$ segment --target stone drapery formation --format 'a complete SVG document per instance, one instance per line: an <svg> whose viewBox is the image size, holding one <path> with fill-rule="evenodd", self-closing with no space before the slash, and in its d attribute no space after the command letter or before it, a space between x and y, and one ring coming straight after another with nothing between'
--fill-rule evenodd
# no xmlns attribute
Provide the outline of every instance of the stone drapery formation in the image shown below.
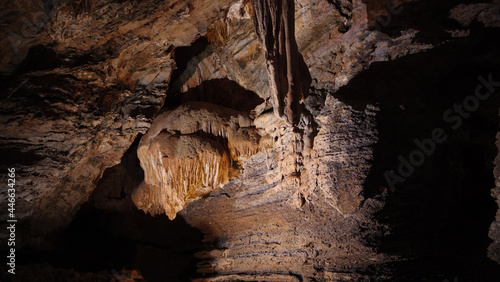
<svg viewBox="0 0 500 282"><path fill-rule="evenodd" d="M308 96L311 80L308 68L299 51L295 36L295 0L278 1L274 0L252 0L254 26L260 42L263 47L265 56L271 97L275 115L283 117L288 125L293 125L292 140L290 148L292 153L283 166L285 169L281 171L280 175L285 176L291 173L300 173L304 168L304 162L309 158L313 143L314 126L315 122L310 114L305 108L303 104Z"/></svg>
<svg viewBox="0 0 500 282"><path fill-rule="evenodd" d="M253 19L255 27L259 40L265 51L266 64L271 93L271 97L275 112L280 118L284 116L286 121L290 124L297 125L300 119L300 115L301 111L300 102L306 98L309 90L310 78L309 72L299 52L295 37L295 9L294 0L285 0L281 1L271 0L252 0L253 14Z"/></svg>
<svg viewBox="0 0 500 282"><path fill-rule="evenodd" d="M206 194L227 183L230 178L238 173L232 168L237 166L238 157L249 157L258 151L260 136L252 125L252 120L245 113L208 103L200 102L190 102L180 106L174 110L165 112L156 118L147 134L142 138L138 148L138 156L145 174L144 181L134 192L132 198L137 207L153 215L165 213L170 219L174 219L177 213L185 206L187 201Z"/></svg>
<svg viewBox="0 0 500 282"><path fill-rule="evenodd" d="M0 143L10 166L14 166L25 177L18 179L18 197L16 203L18 220L25 220L28 227L18 237L19 246L28 243L36 244L45 235L67 225L92 192L105 169L116 165L138 135L146 133L154 117L165 101L165 92L176 63L170 51L180 46L188 46L207 30L207 22L213 22L220 17L219 11L226 9L231 1L198 1L190 5L185 1L148 0L144 1L96 1L91 13L79 13L72 5L73 1L17 1L15 6L10 2L0 2L0 12L4 28L0 29L0 112L2 134Z"/></svg>

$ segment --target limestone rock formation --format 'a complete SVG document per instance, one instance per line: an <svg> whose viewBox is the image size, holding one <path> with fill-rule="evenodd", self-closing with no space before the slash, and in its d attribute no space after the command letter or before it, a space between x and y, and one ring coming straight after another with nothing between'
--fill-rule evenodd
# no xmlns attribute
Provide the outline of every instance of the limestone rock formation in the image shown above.
<svg viewBox="0 0 500 282"><path fill-rule="evenodd" d="M174 110L163 113L157 117L146 135L142 138L138 148L138 156L145 174L144 183L135 190L132 198L137 207L153 215L164 213L171 219L175 218L177 212L185 206L187 200L207 194L227 183L230 177L237 174L236 172L229 173L238 162L240 157L249 157L259 151L259 141L260 137L247 114L207 103L193 102L179 106Z"/></svg>
<svg viewBox="0 0 500 282"><path fill-rule="evenodd" d="M19 0L0 2L0 130L1 172L15 166L18 265L26 280L52 273L52 278L67 281L80 278L109 280L117 269L128 269L149 281L387 281L497 281L500 274L499 173L498 158L500 55L498 47L500 1L342 0L297 1L245 0L44 0L37 2ZM0 189L1 229L5 231L7 191ZM437 129L444 142L434 140ZM2 231L0 241L4 242L8 234ZM12 279L3 272L0 281ZM4 184L8 175L0 173Z"/></svg>
<svg viewBox="0 0 500 282"><path fill-rule="evenodd" d="M274 108L275 113L280 117L285 116L289 124L297 125L300 119L301 109L298 102L308 97L310 78L309 72L299 52L295 37L295 0L289 0L281 1L253 0L252 5L253 9L255 28L261 43L265 51L266 63L271 92L271 98Z"/></svg>
<svg viewBox="0 0 500 282"><path fill-rule="evenodd" d="M79 1L93 3L91 13L75 11L72 1L42 1L34 5L24 2L0 4L6 30L2 29L1 45L2 101L2 150L6 155L3 165L16 167L20 175L17 205L19 219L25 219L31 231L25 233L18 239L35 242L46 233L67 225L78 210L79 206L87 200L105 169L119 163L121 157L137 136L146 133L154 116L164 103L166 89L176 64L169 50L175 47L188 45L207 30L207 24L219 17L219 11L227 8L229 1L214 1L198 2L193 6L185 2L148 1L139 3L106 1ZM205 21L185 21L186 17L197 18L201 16Z"/></svg>

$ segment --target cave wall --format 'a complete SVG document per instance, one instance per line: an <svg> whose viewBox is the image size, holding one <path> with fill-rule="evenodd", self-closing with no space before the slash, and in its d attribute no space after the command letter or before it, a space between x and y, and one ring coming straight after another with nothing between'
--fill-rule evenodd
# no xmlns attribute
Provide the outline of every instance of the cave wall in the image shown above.
<svg viewBox="0 0 500 282"><path fill-rule="evenodd" d="M297 155L308 147L288 124L273 114L272 90L268 78L265 51L255 30L252 8L247 1L96 1L90 10L74 7L69 0L28 6L24 1L0 3L3 25L7 27L0 42L2 145L2 167L16 167L18 174L17 216L25 231L19 234L20 245L53 248L47 236L66 227L89 197L97 209L130 209L134 189L110 176L121 178L125 175L116 166L133 141L151 135L152 121L193 101L209 103L246 112L251 128L267 141L251 154L238 156L237 174L222 185L191 197L175 213L204 234L203 247L195 254L199 261L194 278L216 281L234 280L311 281L426 278L439 279L481 277L487 282L498 265L484 261L489 243L488 257L498 262L498 219L489 227L498 208L490 194L497 197L497 167L493 168L493 160L498 157L494 137L498 130L499 99L491 98L439 149L406 181L390 188L383 173L397 170L399 155L407 155L414 149L413 138L424 138L442 122L442 113L475 91L478 75L498 77L499 55L497 51L499 0L486 3L406 1L295 1L295 35L297 47L310 74L311 86L303 104L315 126L307 154ZM147 195L145 206L165 202L161 193ZM169 135L183 130L183 124L171 127ZM168 129L172 122L158 125L159 131ZM468 252L449 252L464 245ZM483 206L470 216L465 211ZM436 251L447 240L450 245ZM483 269L480 277L473 269ZM148 212L159 213L156 206ZM103 188L116 185L110 192Z"/></svg>
<svg viewBox="0 0 500 282"><path fill-rule="evenodd" d="M96 3L91 12L77 15L70 3L63 2L45 3L41 6L33 5L26 9L24 4L12 5L8 2L2 3L2 12L10 33L2 35L2 99L3 149L8 155L3 166L15 166L20 175L17 205L19 219L28 219L31 230L22 241L36 240L36 233L43 234L68 224L82 203L86 201L105 169L119 163L121 157L139 133L144 134L156 113L164 103L165 93L175 62L170 51L175 46L189 45L200 34L206 33L210 21L217 17L220 10L227 7L228 2L197 2L193 5L186 2L147 1L139 3L110 1ZM204 21L183 21L190 16Z"/></svg>

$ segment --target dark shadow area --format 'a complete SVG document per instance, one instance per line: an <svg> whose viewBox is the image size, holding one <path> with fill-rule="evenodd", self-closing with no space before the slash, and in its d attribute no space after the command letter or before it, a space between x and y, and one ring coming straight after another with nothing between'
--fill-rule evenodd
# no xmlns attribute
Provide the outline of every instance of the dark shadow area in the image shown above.
<svg viewBox="0 0 500 282"><path fill-rule="evenodd" d="M180 92L181 88L196 71L196 66L205 58L211 55L216 50L213 46L209 44L206 37L200 37L189 46L181 47L176 48L173 52L176 64L176 68L172 73L169 84L164 105L164 108L169 109L177 107L181 102Z"/></svg>
<svg viewBox="0 0 500 282"><path fill-rule="evenodd" d="M239 111L249 112L264 101L264 100L255 93L242 87L237 83L231 80L226 78L222 79L215 79L202 82L199 86L190 89L186 92L179 95L179 101L182 103L193 101L198 101L207 102L229 108L235 109Z"/></svg>
<svg viewBox="0 0 500 282"><path fill-rule="evenodd" d="M52 49L45 45L37 45L30 48L27 55L17 66L14 72L14 76L30 71L34 71L47 69L54 68L62 64L58 57L56 52Z"/></svg>
<svg viewBox="0 0 500 282"><path fill-rule="evenodd" d="M127 270L138 270L146 281L188 281L195 272L197 260L193 256L202 246L203 235L199 230L188 225L180 215L172 221L165 215L152 217L136 209L131 199L130 193L143 179L143 173L136 155L136 151L139 141L140 135L122 158L121 163L105 171L90 199L82 207L67 229L53 236L53 248L46 250L23 247L18 254L20 267L25 269L25 277L42 273L48 269L58 273L60 281L71 281L66 279L75 273L88 273L99 275L94 281L110 281L105 277L111 277L115 274L120 274ZM35 281L52 281L53 278L39 278Z"/></svg>
<svg viewBox="0 0 500 282"><path fill-rule="evenodd" d="M159 112L174 108L184 103L192 101L197 101L206 102L234 109L241 111L248 112L263 102L263 99L253 92L242 87L236 82L226 78L209 80L201 82L198 86L189 89L185 92L181 94L181 87L192 77L196 70L197 65L204 59L211 55L215 51L215 47L207 42L207 37L200 37L189 46L179 47L173 51L176 64L176 68L172 74L166 95L164 106Z"/></svg>
<svg viewBox="0 0 500 282"><path fill-rule="evenodd" d="M486 250L491 242L487 232L498 208L490 193L494 186L493 163L498 151L495 145L496 135L499 130L500 87L487 99L479 102L477 110L467 111L463 117L454 111L454 105L463 105L466 98L474 95L479 84L478 75L487 79L490 74L494 81L500 81L500 54L498 46L499 31L482 29L471 31L471 37L449 42L427 52L408 56L394 61L375 63L333 95L358 110L364 110L368 104L377 105L380 109L377 115L378 142L375 147L372 167L365 183L365 197L373 197L387 190L386 205L376 216L378 221L391 226L391 233L374 243L381 252L402 257L404 261L390 264L396 281L421 281L426 278L435 281L452 280L455 276L461 281L497 281L500 274L500 266L486 257ZM424 153L416 143L431 138L435 128L442 128L447 140L434 146L430 153ZM400 176L401 157L410 163L407 175ZM422 151L423 162L410 162L410 155L415 159L415 151ZM388 184L386 171L402 177ZM442 117L450 108L452 112L447 118Z"/></svg>
<svg viewBox="0 0 500 282"><path fill-rule="evenodd" d="M179 216L171 222L165 215L152 217L140 211L118 211L102 210L87 206L82 208L68 228L57 236L57 244L53 250L40 250L29 248L20 249L18 254L20 267L41 264L48 264L55 269L67 269L82 273L111 273L120 272L124 269L131 270L138 270L147 281L187 281L195 273L197 260L193 256L201 245L202 235L197 229L191 227ZM40 281L51 281L49 280L36 280Z"/></svg>
<svg viewBox="0 0 500 282"><path fill-rule="evenodd" d="M439 44L445 39L450 38L450 34L445 30L462 29L464 28L454 20L449 18L449 11L460 4L484 3L484 1L476 0L469 0L465 1L461 0L443 1L414 1L410 2L406 1L388 0L363 0L362 2L366 5L369 22L373 29L377 29L382 32L387 34L393 38L401 36L402 31L410 29L418 30L417 38L419 42L434 44Z"/></svg>
<svg viewBox="0 0 500 282"><path fill-rule="evenodd" d="M17 165L29 165L34 164L43 159L43 157L37 154L33 151L22 151L26 148L21 148L13 142L13 145L9 144L3 145L6 147L0 149L0 154L2 155L2 159L0 161L0 169L6 171L8 167L14 167Z"/></svg>

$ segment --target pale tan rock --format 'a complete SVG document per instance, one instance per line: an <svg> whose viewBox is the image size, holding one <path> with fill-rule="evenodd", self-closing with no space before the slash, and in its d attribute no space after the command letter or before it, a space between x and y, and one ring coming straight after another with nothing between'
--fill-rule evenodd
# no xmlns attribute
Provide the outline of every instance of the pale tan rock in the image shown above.
<svg viewBox="0 0 500 282"><path fill-rule="evenodd" d="M177 212L185 206L187 200L201 196L214 190L227 182L229 177L230 161L228 154L221 144L211 140L207 140L195 135L173 135L163 131L153 139L149 147L141 144L138 150L138 156L145 173L144 183L133 192L132 199L138 208L155 215L165 213L170 219L174 219Z"/></svg>
<svg viewBox="0 0 500 282"><path fill-rule="evenodd" d="M142 138L137 151L138 157L145 174L144 181L134 192L132 198L137 207L153 215L163 213L167 214L170 219L174 219L177 213L184 208L188 200L197 198L215 190L228 182L229 178L236 173L232 167L234 163L241 157L249 157L259 151L260 145L260 136L255 128L250 126L253 122L245 113L207 103L197 102L191 102L157 116L150 129ZM266 142L263 146L270 146Z"/></svg>

